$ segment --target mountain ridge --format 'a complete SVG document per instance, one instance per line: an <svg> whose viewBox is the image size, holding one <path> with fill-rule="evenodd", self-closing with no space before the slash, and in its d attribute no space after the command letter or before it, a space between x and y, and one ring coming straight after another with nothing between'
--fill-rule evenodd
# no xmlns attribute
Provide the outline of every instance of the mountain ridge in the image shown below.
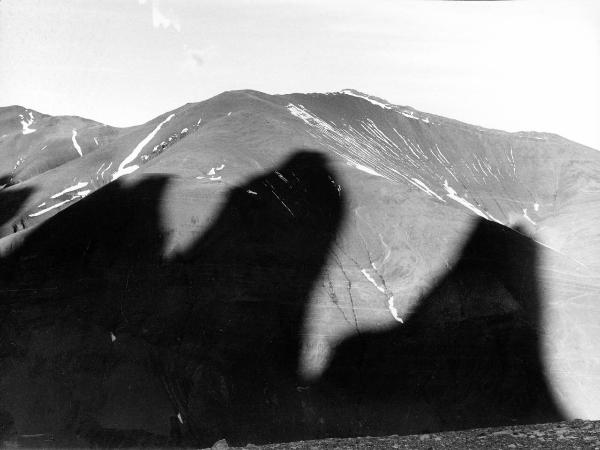
<svg viewBox="0 0 600 450"><path fill-rule="evenodd" d="M163 116L186 107L200 104L223 95L240 93L252 95L279 97L295 95L336 95L343 94L352 95L347 92L353 92L357 98L362 98L368 101L368 97L374 99L381 103L398 108L403 108L462 125L477 127L483 131L503 133L515 135L542 135L561 139L599 151L599 150L550 131L529 130L507 131L499 128L482 126L469 122L462 121L437 114L418 109L411 106L395 104L390 102L385 99L351 88L345 88L338 91L324 92L293 92L285 94L269 94L264 92L251 89L247 89L227 90L206 99L187 103L166 112L160 114L146 121L125 126L116 126L99 122L94 119L78 115L65 114L56 116L40 112L22 105L14 105L0 106L0 113L11 108L19 108L22 110L35 112L39 115L48 117L61 118L73 118L91 121L113 128L122 129L144 125L157 119Z"/></svg>

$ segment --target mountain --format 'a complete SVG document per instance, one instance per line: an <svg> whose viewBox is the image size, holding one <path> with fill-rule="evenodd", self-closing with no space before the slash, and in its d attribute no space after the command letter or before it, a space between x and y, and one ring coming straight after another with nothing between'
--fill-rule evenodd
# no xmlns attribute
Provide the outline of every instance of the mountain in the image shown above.
<svg viewBox="0 0 600 450"><path fill-rule="evenodd" d="M600 152L549 133L493 131L398 105L352 90L337 93L273 95L252 91L226 92L203 102L187 104L136 127L116 128L78 117L52 117L18 106L0 108L0 212L0 274L3 283L0 382L0 427L6 441L45 446L210 445L223 437L236 444L278 442L337 436L406 434L600 416L598 329L595 314L600 285L600 232Z"/></svg>

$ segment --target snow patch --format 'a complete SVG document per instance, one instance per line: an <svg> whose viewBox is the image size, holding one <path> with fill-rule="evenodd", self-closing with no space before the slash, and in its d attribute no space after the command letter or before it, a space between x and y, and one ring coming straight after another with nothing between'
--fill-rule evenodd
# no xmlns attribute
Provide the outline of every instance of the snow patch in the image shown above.
<svg viewBox="0 0 600 450"><path fill-rule="evenodd" d="M94 137L94 141L97 147L98 145L99 147L99 143L97 137Z"/></svg>
<svg viewBox="0 0 600 450"><path fill-rule="evenodd" d="M534 203L534 211L537 212L539 211L539 207L540 207L539 203Z"/></svg>
<svg viewBox="0 0 600 450"><path fill-rule="evenodd" d="M207 175L214 176L216 173L216 171L220 171L224 169L225 165L223 164L219 165L221 166L211 168Z"/></svg>
<svg viewBox="0 0 600 450"><path fill-rule="evenodd" d="M415 120L419 120L419 118L415 116L414 115L412 111L406 110L404 111L402 111L401 114L405 117Z"/></svg>
<svg viewBox="0 0 600 450"><path fill-rule="evenodd" d="M117 170L112 176L113 181L119 178L124 175L134 172L139 169L139 165L128 166L139 154L142 150L154 137L162 127L166 123L170 121L176 114L170 114L167 118L157 125L155 129L151 132L141 141L137 145L131 153L122 161Z"/></svg>
<svg viewBox="0 0 600 450"><path fill-rule="evenodd" d="M34 217L39 216L48 212L65 204L75 199L71 198L58 203L35 213L29 214L29 217Z"/></svg>
<svg viewBox="0 0 600 450"><path fill-rule="evenodd" d="M79 191L75 194L80 197L83 198L90 194L91 192L91 190L89 189L85 190Z"/></svg>
<svg viewBox="0 0 600 450"><path fill-rule="evenodd" d="M465 199L459 196L453 188L449 186L447 180L445 180L444 185L444 189L448 192L447 197L448 197L464 206L475 213L479 216L488 220L491 218L485 213L473 205Z"/></svg>
<svg viewBox="0 0 600 450"><path fill-rule="evenodd" d="M111 332L110 334L111 342L115 342L116 340L116 335L115 337L114 333Z"/></svg>
<svg viewBox="0 0 600 450"><path fill-rule="evenodd" d="M183 419L181 413L178 412L177 417L180 423L183 424Z"/></svg>
<svg viewBox="0 0 600 450"><path fill-rule="evenodd" d="M529 216L527 212L527 208L525 208L521 211L523 211L523 217L532 224L535 225L536 225L536 222L532 220Z"/></svg>
<svg viewBox="0 0 600 450"><path fill-rule="evenodd" d="M112 162L110 162L110 164L100 173L100 177L102 178L104 177L104 173L112 166Z"/></svg>
<svg viewBox="0 0 600 450"><path fill-rule="evenodd" d="M374 105L378 106L384 109L393 109L387 104L385 104L376 100L365 94L359 93L353 91L348 89L343 89L345 90L340 91L340 93L351 96L363 99L369 102Z"/></svg>
<svg viewBox="0 0 600 450"><path fill-rule="evenodd" d="M222 177L220 176L216 177L210 177L209 179L212 181L221 181Z"/></svg>
<svg viewBox="0 0 600 450"><path fill-rule="evenodd" d="M286 183L290 182L280 173L281 172L275 171L275 173L278 177L279 178Z"/></svg>
<svg viewBox="0 0 600 450"><path fill-rule="evenodd" d="M253 195L258 195L257 192L256 192L252 190L248 189L246 192Z"/></svg>
<svg viewBox="0 0 600 450"><path fill-rule="evenodd" d="M348 161L347 164L356 168L357 169L367 173L373 175L385 178L384 176L372 169L368 167L358 163L352 161Z"/></svg>
<svg viewBox="0 0 600 450"><path fill-rule="evenodd" d="M433 191L420 180L415 178L412 178L413 184L414 184L426 193L431 196L433 196L445 203L445 202L446 201Z"/></svg>
<svg viewBox="0 0 600 450"><path fill-rule="evenodd" d="M310 112L302 105L297 106L291 103L287 105L288 111L293 115L303 121L308 125L327 130L333 131L333 127L332 127L326 122Z"/></svg>
<svg viewBox="0 0 600 450"><path fill-rule="evenodd" d="M398 322L403 323L403 321L394 305L394 296L389 294L387 302L388 308L393 318ZM380 286L376 281L369 273L366 269L362 269L361 272L370 283L378 290L382 293L387 295L386 290L384 286Z"/></svg>
<svg viewBox="0 0 600 450"><path fill-rule="evenodd" d="M77 134L77 130L76 129L72 129L72 142L75 149L82 158L82 150L78 143L76 139Z"/></svg>
<svg viewBox="0 0 600 450"><path fill-rule="evenodd" d="M375 286L380 292L385 293L385 289L381 286L378 285L374 278L370 275L366 269L362 269L361 272L369 282Z"/></svg>
<svg viewBox="0 0 600 450"><path fill-rule="evenodd" d="M394 305L394 296L390 296L388 299L388 308L393 318L397 321L401 323L404 323L402 318L399 315L399 313L397 309Z"/></svg>
<svg viewBox="0 0 600 450"><path fill-rule="evenodd" d="M51 196L53 199L61 196L67 193L78 190L88 185L88 182L80 182L75 185L68 187L61 191Z"/></svg>
<svg viewBox="0 0 600 450"><path fill-rule="evenodd" d="M101 171L104 166L105 162L104 161L98 169L95 175L98 176L99 172Z"/></svg>
<svg viewBox="0 0 600 450"><path fill-rule="evenodd" d="M32 112L28 110L29 120L25 119L23 115L19 115L21 119L20 124L21 122L22 128L22 134L25 135L33 133L38 130L30 128L34 121L34 117Z"/></svg>
<svg viewBox="0 0 600 450"><path fill-rule="evenodd" d="M181 130L181 134L189 133L188 132L188 128L184 128Z"/></svg>

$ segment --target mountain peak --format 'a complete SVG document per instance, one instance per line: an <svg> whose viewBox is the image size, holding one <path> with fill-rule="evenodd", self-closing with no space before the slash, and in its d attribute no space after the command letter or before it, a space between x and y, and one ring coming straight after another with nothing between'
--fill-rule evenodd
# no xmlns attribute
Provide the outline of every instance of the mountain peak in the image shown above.
<svg viewBox="0 0 600 450"><path fill-rule="evenodd" d="M375 105L380 107L384 109L392 109L393 105L386 100L381 98L364 93L354 89L343 89L337 93L353 96L364 99Z"/></svg>

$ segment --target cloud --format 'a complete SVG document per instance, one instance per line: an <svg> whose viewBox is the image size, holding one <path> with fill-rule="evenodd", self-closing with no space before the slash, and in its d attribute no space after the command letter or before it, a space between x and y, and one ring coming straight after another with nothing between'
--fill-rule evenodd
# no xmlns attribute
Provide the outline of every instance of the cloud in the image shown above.
<svg viewBox="0 0 600 450"><path fill-rule="evenodd" d="M162 9L160 5L160 0L151 0L151 13L152 23L153 27L158 29L161 28L166 30L171 28L178 32L182 31L181 30L181 26L179 20L177 16L174 12L172 8L169 8L167 12ZM146 5L148 0L137 0L140 5Z"/></svg>
<svg viewBox="0 0 600 450"><path fill-rule="evenodd" d="M187 46L184 46L185 59L184 64L184 68L193 69L199 68L204 65L209 58L213 56L215 52L214 47L211 46L203 48L192 48Z"/></svg>
<svg viewBox="0 0 600 450"><path fill-rule="evenodd" d="M152 20L154 28L162 28L167 29L171 27L175 29L177 32L181 32L181 26L176 18L170 18L165 15L160 9L158 0L154 0L152 3Z"/></svg>

